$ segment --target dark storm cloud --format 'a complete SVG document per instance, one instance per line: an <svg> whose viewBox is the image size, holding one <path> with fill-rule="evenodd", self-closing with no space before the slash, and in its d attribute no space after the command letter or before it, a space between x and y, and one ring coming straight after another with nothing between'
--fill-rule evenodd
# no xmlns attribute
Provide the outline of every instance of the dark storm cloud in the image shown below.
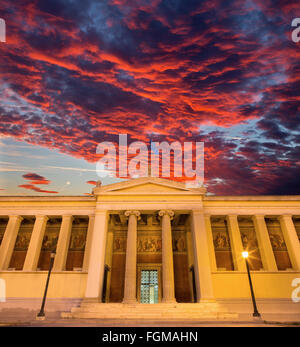
<svg viewBox="0 0 300 347"><path fill-rule="evenodd" d="M206 150L206 181L209 191L221 194L272 194L289 192L287 180L294 182L299 173L298 152L300 115L300 58L299 47L290 40L290 22L300 9L297 1L267 1L131 0L78 1L64 0L21 0L2 5L2 12L9 26L7 44L0 46L0 75L1 81L0 110L0 130L2 134L59 150L95 162L95 149L99 141L116 140L119 133L128 133L131 140L149 141L149 137L159 136L160 140L204 140ZM201 131L207 126L217 126L220 131ZM244 128L248 121L256 128ZM240 134L230 134L240 128ZM295 193L300 191L296 183Z"/></svg>

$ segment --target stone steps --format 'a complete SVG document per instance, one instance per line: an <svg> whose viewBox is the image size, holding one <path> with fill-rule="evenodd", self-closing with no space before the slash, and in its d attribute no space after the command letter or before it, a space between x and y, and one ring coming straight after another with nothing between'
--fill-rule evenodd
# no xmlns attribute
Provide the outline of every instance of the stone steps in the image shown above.
<svg viewBox="0 0 300 347"><path fill-rule="evenodd" d="M87 318L126 319L166 319L207 320L233 320L238 318L238 314L228 312L218 304L214 303L209 304L205 303L201 304L156 304L152 305L146 304L114 304L92 303L84 303L79 307L74 308L69 312L62 313L62 318Z"/></svg>

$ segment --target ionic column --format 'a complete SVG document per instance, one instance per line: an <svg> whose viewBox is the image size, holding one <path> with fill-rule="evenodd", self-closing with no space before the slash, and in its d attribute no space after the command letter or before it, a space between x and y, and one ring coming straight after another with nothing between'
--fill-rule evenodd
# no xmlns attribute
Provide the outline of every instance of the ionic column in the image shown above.
<svg viewBox="0 0 300 347"><path fill-rule="evenodd" d="M20 216L14 215L13 216L9 216L9 219L0 248L0 270L6 270L9 266L14 247L20 226L21 222L24 219Z"/></svg>
<svg viewBox="0 0 300 347"><path fill-rule="evenodd" d="M216 258L215 253L213 240L213 236L211 224L211 216L206 214L205 213L204 219L205 217L205 225L206 229L208 246L209 254L211 269L212 272L216 272L217 271Z"/></svg>
<svg viewBox="0 0 300 347"><path fill-rule="evenodd" d="M92 237L94 225L95 217L94 215L90 215L89 218L88 228L87 233L85 249L83 262L82 271L88 271L89 261L92 243Z"/></svg>
<svg viewBox="0 0 300 347"><path fill-rule="evenodd" d="M270 240L265 220L264 215L255 215L252 217L256 233L259 249L261 256L262 261L264 270L271 271L276 271L278 270L275 258Z"/></svg>
<svg viewBox="0 0 300 347"><path fill-rule="evenodd" d="M68 251L70 240L72 227L73 217L72 215L63 215L57 245L56 250L56 254L53 267L53 271L64 271L65 269Z"/></svg>
<svg viewBox="0 0 300 347"><path fill-rule="evenodd" d="M231 247L234 266L234 269L238 271L246 271L246 266L244 258L242 256L243 248L241 236L238 223L237 215L227 215L226 218L228 227L228 231L230 240Z"/></svg>
<svg viewBox="0 0 300 347"><path fill-rule="evenodd" d="M108 226L108 210L97 210L95 214L95 218L93 231L92 236L92 242L90 255L88 272L87 285L85 295L87 299L99 300L102 295L105 260L107 232Z"/></svg>
<svg viewBox="0 0 300 347"><path fill-rule="evenodd" d="M296 231L291 215L283 215L279 217L281 228L287 248L288 252L292 265L293 269L299 271L300 269L300 244Z"/></svg>
<svg viewBox="0 0 300 347"><path fill-rule="evenodd" d="M110 290L112 267L113 247L114 234L113 231L108 230L107 235L106 250L105 261L105 265L107 265L110 269L107 274L106 291L106 302L109 302L110 298Z"/></svg>
<svg viewBox="0 0 300 347"><path fill-rule="evenodd" d="M172 303L176 302L175 298L174 277L173 252L172 242L171 223L171 219L174 215L174 212L169 210L159 210L159 216L162 217L162 260L163 294L162 303Z"/></svg>
<svg viewBox="0 0 300 347"><path fill-rule="evenodd" d="M197 302L210 302L215 301L213 291L211 270L211 266L209 254L209 250L207 234L205 226L205 221L204 214L202 210L192 210L192 230L194 253L194 262L195 276L197 295Z"/></svg>
<svg viewBox="0 0 300 347"><path fill-rule="evenodd" d="M136 303L136 277L137 255L137 221L140 216L140 211L126 211L125 214L126 217L129 217L128 224L127 242L126 255L125 275L124 290L124 296L123 303Z"/></svg>
<svg viewBox="0 0 300 347"><path fill-rule="evenodd" d="M40 216L36 216L36 218L33 229L30 241L25 260L23 268L23 271L36 271L37 267L43 239L48 219L48 217L44 215L38 215Z"/></svg>

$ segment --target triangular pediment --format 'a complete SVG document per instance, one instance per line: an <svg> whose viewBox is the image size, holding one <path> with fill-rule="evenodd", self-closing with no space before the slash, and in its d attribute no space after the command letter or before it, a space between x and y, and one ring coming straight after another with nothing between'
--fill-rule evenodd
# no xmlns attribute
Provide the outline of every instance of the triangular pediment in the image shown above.
<svg viewBox="0 0 300 347"><path fill-rule="evenodd" d="M172 180L150 177L142 178L133 179L126 181L109 185L103 186L94 189L94 194L114 194L118 193L123 194L166 194L187 193L191 191L195 191L195 189L191 189L186 187L185 183L172 181Z"/></svg>

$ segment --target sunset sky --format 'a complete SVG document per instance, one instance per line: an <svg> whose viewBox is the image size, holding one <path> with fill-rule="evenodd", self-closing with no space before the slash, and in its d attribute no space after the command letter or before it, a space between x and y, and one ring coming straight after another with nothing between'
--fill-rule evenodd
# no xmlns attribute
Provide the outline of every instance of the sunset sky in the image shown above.
<svg viewBox="0 0 300 347"><path fill-rule="evenodd" d="M0 2L0 17L6 21L6 43L0 43L0 195L83 195L91 192L98 178L96 174L96 145L103 141L118 141L118 134L128 134L129 141L203 141L205 145L205 185L210 193L219 195L300 194L300 44L292 41L292 20L300 15L300 0L247 0L243 1L197 0L9 0ZM105 178L102 183L109 184L119 179Z"/></svg>

